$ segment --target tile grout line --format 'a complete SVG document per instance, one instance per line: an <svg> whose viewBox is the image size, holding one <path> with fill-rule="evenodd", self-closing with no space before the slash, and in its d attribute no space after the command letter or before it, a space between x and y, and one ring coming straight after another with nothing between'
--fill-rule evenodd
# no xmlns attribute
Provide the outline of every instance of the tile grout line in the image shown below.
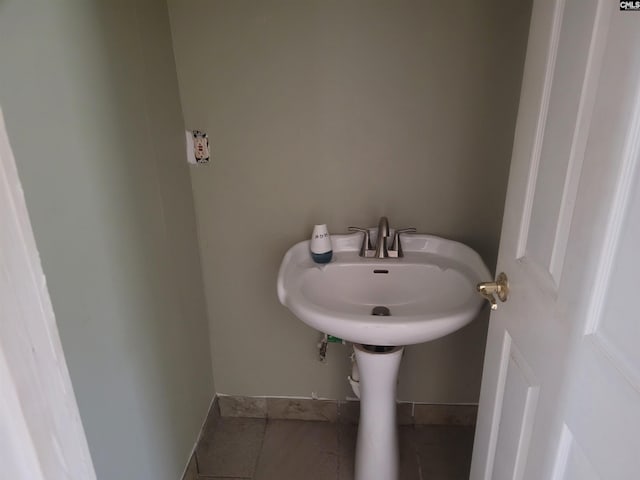
<svg viewBox="0 0 640 480"><path fill-rule="evenodd" d="M264 443L268 426L269 419L267 415L264 420L265 420L263 433L261 439L259 451L254 463L253 472L249 480L255 480L258 465L263 452Z"/></svg>
<svg viewBox="0 0 640 480"><path fill-rule="evenodd" d="M419 453L416 448L416 450L415 453L418 470L418 474L419 480L424 480L422 469L421 461Z"/></svg>
<svg viewBox="0 0 640 480"><path fill-rule="evenodd" d="M342 443L341 426L340 421L336 422L337 446L337 473L336 471L337 476L337 480L340 480L341 476L342 452ZM338 403L338 413L337 417L340 418L340 406Z"/></svg>
<svg viewBox="0 0 640 480"><path fill-rule="evenodd" d="M337 402L336 411L337 411L336 420L337 447L337 466L336 470L337 480L340 480L341 476L342 452L341 417L341 411L342 409L341 402Z"/></svg>

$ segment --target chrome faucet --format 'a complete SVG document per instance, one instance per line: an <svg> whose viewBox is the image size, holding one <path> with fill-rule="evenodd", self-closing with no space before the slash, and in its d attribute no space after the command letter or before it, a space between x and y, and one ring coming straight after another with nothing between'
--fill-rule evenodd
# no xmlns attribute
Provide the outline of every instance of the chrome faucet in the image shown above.
<svg viewBox="0 0 640 480"><path fill-rule="evenodd" d="M389 236L389 226L387 217L382 216L379 221L377 235L375 255L375 258L388 258L389 254L387 244L387 239Z"/></svg>
<svg viewBox="0 0 640 480"><path fill-rule="evenodd" d="M363 239L359 253L360 257L386 258L399 258L404 256L401 245L400 236L403 233L415 233L416 229L412 227L395 230L391 248L388 248L388 239L390 236L390 230L387 217L383 216L379 220L375 250L372 245L370 231L368 228L354 227L349 227L349 231L360 232L364 234Z"/></svg>

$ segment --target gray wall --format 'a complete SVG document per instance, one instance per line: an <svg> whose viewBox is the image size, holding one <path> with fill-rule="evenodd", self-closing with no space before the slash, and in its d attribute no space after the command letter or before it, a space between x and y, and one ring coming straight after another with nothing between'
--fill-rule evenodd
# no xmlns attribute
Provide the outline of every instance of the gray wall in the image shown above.
<svg viewBox="0 0 640 480"><path fill-rule="evenodd" d="M188 168L184 160L182 119L165 1L42 1L0 0L0 97L61 334L62 342L99 479L176 480L180 477L207 410L213 391L207 322Z"/></svg>
<svg viewBox="0 0 640 480"><path fill-rule="evenodd" d="M332 232L345 232L349 225L375 225L380 215L387 215L393 226L410 226L467 243L481 253L490 267L495 265L528 27L530 1L494 0L426 1L250 0L168 0L181 96L187 127L209 132L215 158L211 165L192 170L192 175L210 324L214 372L218 392L245 395L317 395L338 398L350 393L345 379L348 368L346 347L332 346L328 366L316 362L317 335L277 302L275 284L279 262L289 246L309 237L313 223L327 223ZM477 402L486 330L486 317L450 337L407 350L400 381L400 399L430 402Z"/></svg>

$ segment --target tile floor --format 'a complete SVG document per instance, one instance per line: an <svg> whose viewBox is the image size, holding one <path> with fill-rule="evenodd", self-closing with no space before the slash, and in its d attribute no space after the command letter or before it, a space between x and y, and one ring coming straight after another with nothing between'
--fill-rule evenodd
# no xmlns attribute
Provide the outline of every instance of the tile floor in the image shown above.
<svg viewBox="0 0 640 480"><path fill-rule="evenodd" d="M357 424L316 421L231 417L219 417L208 422L184 480L237 480L242 479L267 480L353 480L353 473ZM400 480L468 480L474 431L474 427L460 426L402 425L400 429Z"/></svg>

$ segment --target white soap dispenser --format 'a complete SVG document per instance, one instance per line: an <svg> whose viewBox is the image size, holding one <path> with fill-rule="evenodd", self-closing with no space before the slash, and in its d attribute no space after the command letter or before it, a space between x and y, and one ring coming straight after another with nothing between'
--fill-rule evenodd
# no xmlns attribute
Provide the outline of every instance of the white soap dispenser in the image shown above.
<svg viewBox="0 0 640 480"><path fill-rule="evenodd" d="M331 238L326 224L320 224L314 226L310 242L310 248L312 259L317 263L322 264L329 263L332 258L332 247Z"/></svg>

